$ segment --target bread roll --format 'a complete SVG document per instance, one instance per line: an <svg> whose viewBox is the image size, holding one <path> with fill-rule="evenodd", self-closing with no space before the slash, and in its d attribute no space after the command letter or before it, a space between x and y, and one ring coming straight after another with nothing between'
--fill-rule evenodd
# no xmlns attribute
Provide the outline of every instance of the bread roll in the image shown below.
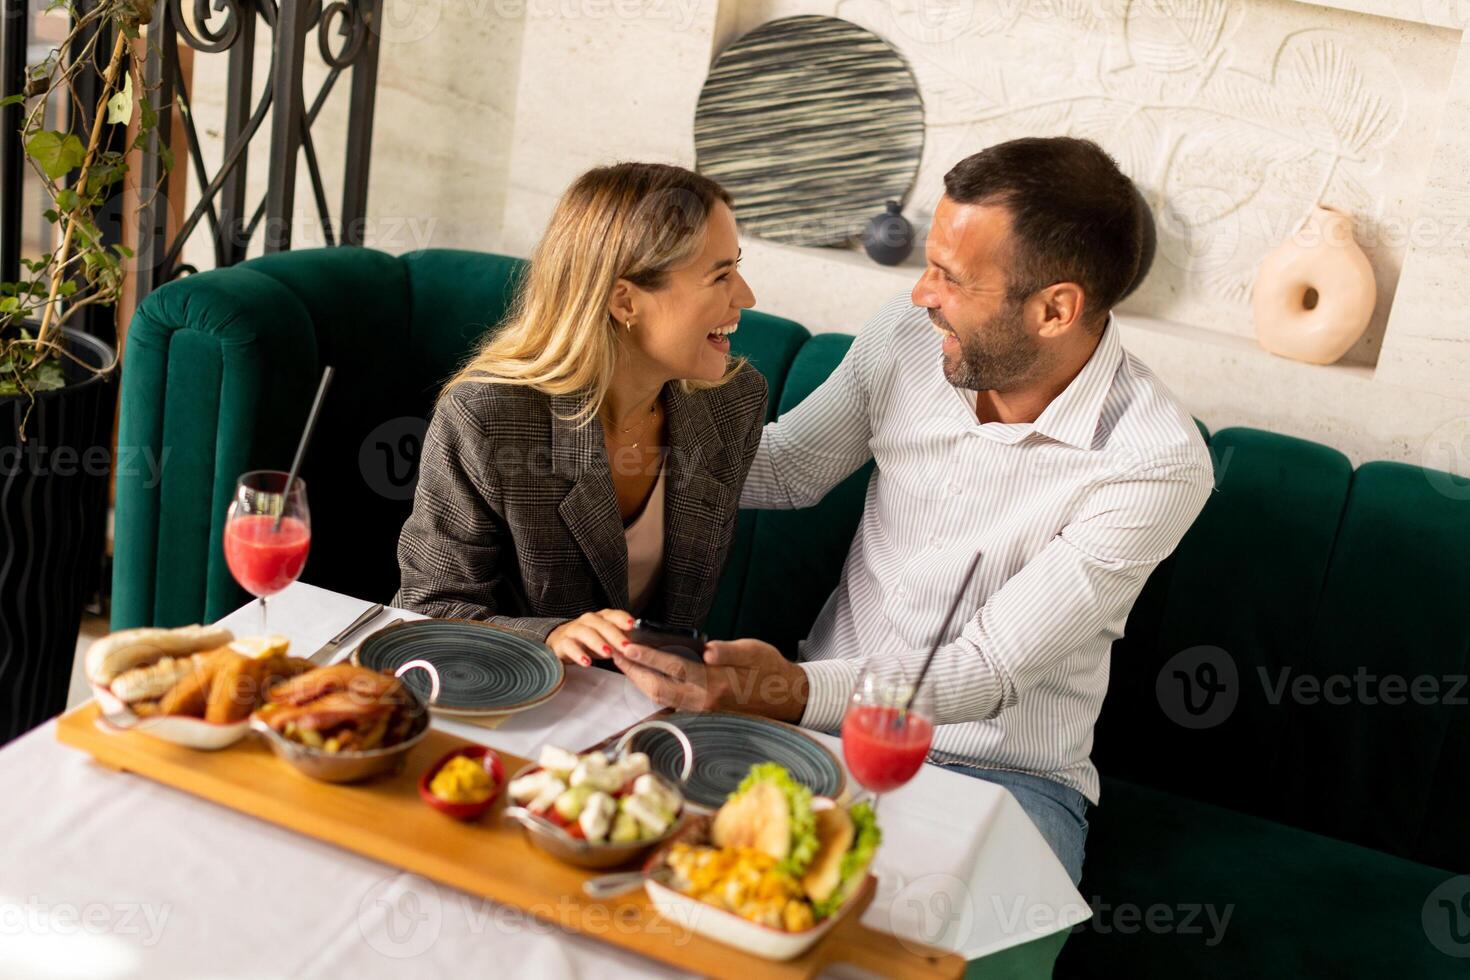
<svg viewBox="0 0 1470 980"><path fill-rule="evenodd" d="M106 688L124 671L156 661L165 656L178 657L223 646L234 639L233 634L223 627L193 625L174 629L144 628L121 631L95 641L88 649L85 659L85 671L90 682Z"/></svg>
<svg viewBox="0 0 1470 980"><path fill-rule="evenodd" d="M150 664L130 669L118 675L111 683L110 690L117 698L126 703L158 699L206 658L202 653L179 657L164 657Z"/></svg>

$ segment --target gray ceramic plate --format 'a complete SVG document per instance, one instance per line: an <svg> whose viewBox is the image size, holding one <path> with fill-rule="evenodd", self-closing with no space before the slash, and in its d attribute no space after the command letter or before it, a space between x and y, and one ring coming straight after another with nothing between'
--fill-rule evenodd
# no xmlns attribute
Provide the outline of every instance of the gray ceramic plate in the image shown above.
<svg viewBox="0 0 1470 980"><path fill-rule="evenodd" d="M693 745L695 768L683 789L686 800L704 808L718 808L744 778L752 764L771 760L784 766L796 780L810 788L814 795L838 798L846 784L843 768L827 749L798 728L760 717L730 713L678 713L659 717L681 729ZM683 762L683 750L673 736L656 730L638 734L632 742L632 748L648 753L653 771L677 783Z"/></svg>
<svg viewBox="0 0 1470 980"><path fill-rule="evenodd" d="M562 664L549 648L534 639L469 620L422 620L392 626L368 637L353 655L353 661L365 667L392 673L409 661L426 660L439 673L440 689L438 698L430 706L443 715L474 717L508 715L531 708L553 697L565 681ZM409 671L402 680L427 701L430 693L428 679L422 671Z"/></svg>

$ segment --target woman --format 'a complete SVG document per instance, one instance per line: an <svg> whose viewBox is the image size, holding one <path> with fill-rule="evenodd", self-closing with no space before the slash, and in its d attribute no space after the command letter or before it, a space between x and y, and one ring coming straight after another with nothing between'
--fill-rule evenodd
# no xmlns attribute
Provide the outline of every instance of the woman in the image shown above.
<svg viewBox="0 0 1470 980"><path fill-rule="evenodd" d="M565 661L586 666L620 648L636 615L681 627L699 627L708 613L729 548L740 491L759 440L767 395L763 376L729 353L729 338L754 297L738 271L739 250L730 197L717 183L681 167L630 163L594 169L580 177L560 199L507 317L442 391L425 439L413 513L402 530L398 552L402 585L394 603L435 617L478 619L537 635Z"/></svg>

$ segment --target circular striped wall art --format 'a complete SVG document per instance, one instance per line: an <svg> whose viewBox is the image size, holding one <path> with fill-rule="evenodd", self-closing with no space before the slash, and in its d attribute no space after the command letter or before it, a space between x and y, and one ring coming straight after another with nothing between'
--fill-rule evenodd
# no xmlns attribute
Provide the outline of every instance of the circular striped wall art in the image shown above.
<svg viewBox="0 0 1470 980"><path fill-rule="evenodd" d="M745 231L772 241L807 246L845 244L862 233L865 224L891 200L902 201L916 176L924 141L923 108L915 79L900 55L882 38L849 22L826 16L797 16L768 21L734 42L717 57L700 95L694 127L698 171L721 182L735 198L735 215Z"/></svg>

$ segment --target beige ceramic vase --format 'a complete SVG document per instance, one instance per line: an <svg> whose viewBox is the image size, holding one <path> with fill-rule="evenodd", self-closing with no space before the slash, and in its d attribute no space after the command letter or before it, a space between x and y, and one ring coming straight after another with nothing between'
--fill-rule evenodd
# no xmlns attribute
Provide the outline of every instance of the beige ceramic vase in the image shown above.
<svg viewBox="0 0 1470 980"><path fill-rule="evenodd" d="M1344 355L1361 336L1369 323L1376 300L1376 279L1368 258L1353 238L1351 217L1343 212L1318 205L1299 229L1265 257L1258 271L1251 299L1258 344L1273 354L1314 364L1332 364Z"/></svg>

